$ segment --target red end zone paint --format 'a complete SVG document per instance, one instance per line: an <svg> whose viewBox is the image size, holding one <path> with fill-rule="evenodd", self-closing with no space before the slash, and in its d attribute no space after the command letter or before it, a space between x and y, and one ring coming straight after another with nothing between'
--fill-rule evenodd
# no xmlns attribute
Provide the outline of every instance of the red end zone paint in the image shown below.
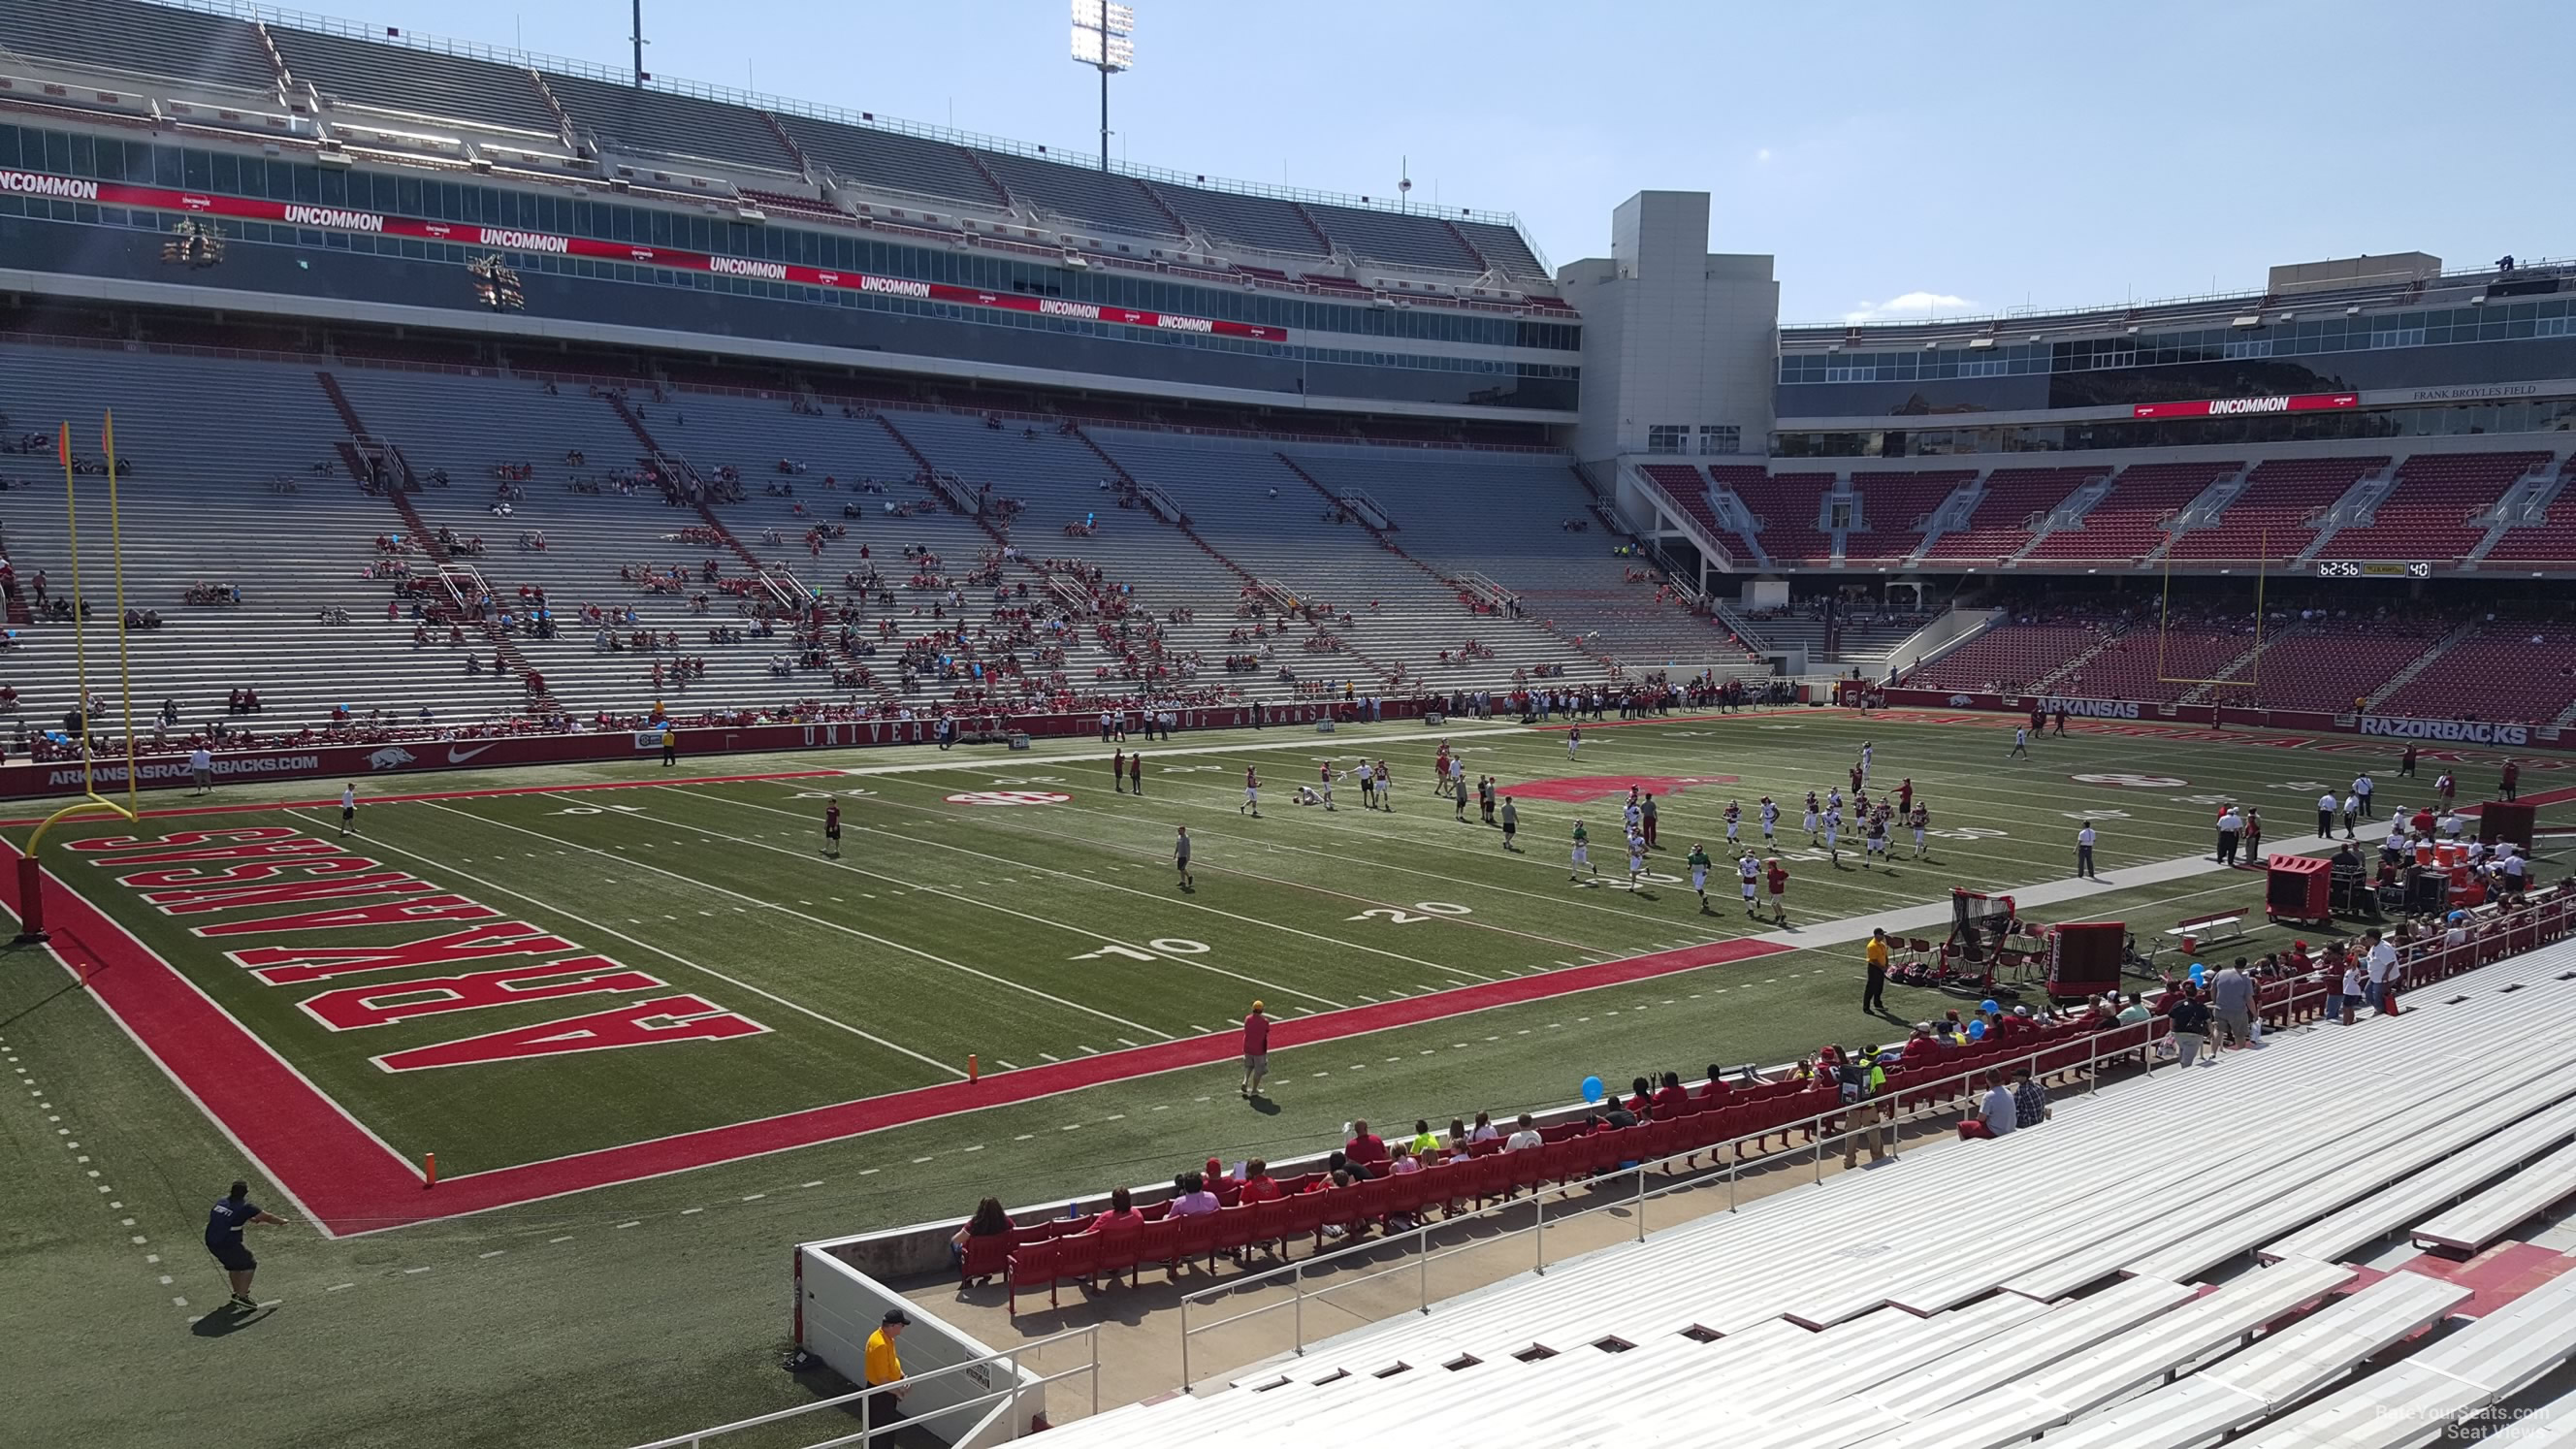
<svg viewBox="0 0 2576 1449"><path fill-rule="evenodd" d="M1017 1104L1098 1085L1236 1059L1240 1034L1228 1031L838 1104L508 1168L446 1178L427 1191L418 1172L158 956L74 890L58 881L48 909L55 950L174 1079L323 1226L335 1236L378 1231L802 1147L980 1109ZM1733 940L1520 977L1274 1023L1273 1050L1329 1041L1775 954L1792 948L1754 940ZM0 903L18 910L14 869L0 868ZM16 848L0 840L0 867L19 857Z"/></svg>
<svg viewBox="0 0 2576 1449"><path fill-rule="evenodd" d="M1623 800L1632 786L1657 795L1670 796L1692 786L1735 783L1740 778L1731 774L1687 777L1629 776L1588 776L1535 781L1503 786L1505 792L1515 797L1570 803L1584 803L1613 796Z"/></svg>

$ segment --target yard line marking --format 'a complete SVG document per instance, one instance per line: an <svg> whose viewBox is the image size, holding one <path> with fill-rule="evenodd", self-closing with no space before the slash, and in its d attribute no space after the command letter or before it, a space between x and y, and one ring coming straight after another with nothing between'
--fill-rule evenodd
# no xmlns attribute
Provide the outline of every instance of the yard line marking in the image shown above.
<svg viewBox="0 0 2576 1449"><path fill-rule="evenodd" d="M507 1249L497 1249L478 1254L479 1259L488 1259L504 1255Z"/></svg>
<svg viewBox="0 0 2576 1449"><path fill-rule="evenodd" d="M1232 867L1208 865L1203 868L1215 873L1241 876L1294 890L1305 891L1381 907L1400 904L1396 902L1335 891L1312 882L1265 875ZM1307 847L1274 843L1220 829L1206 829L1198 839L1241 843L1304 855L1337 859L1349 859L1334 852ZM993 822L993 827L1010 833L1076 840L1101 848L1122 849L1127 847L1109 846L1094 838L1049 829L1029 821L1016 820L1008 823ZM1387 861L1369 860L1364 863L1372 870L1424 877L1448 886L1460 885L1457 875L1409 867ZM1576 945L1467 918L1443 916L1439 918L1456 924L1568 946ZM1547 901L1553 905L1568 904L1560 897L1487 882L1476 882L1474 888ZM1394 838L1372 829L1344 827L1336 832L1396 843ZM940 819L948 818L944 812L929 806L886 801L895 808L915 811ZM1078 814L1098 815L1111 820L1125 820L1129 818L1110 812L1077 805L1061 807ZM931 791L945 788L926 781L902 781ZM1425 843L1407 839L1400 842L1401 848L1414 851ZM1598 906L1589 908L1627 915L1621 907ZM1221 804L1208 803L1198 807L1214 812L1221 812ZM1231 787L1200 787L1219 790ZM1108 869L1121 869L1114 864ZM1481 859L1483 852L1475 852Z"/></svg>
<svg viewBox="0 0 2576 1449"><path fill-rule="evenodd" d="M332 1285L326 1288L326 1292L336 1292L354 1288L355 1283L343 1283Z"/></svg>
<svg viewBox="0 0 2576 1449"><path fill-rule="evenodd" d="M558 1244L574 1240L572 1235L564 1235L549 1239L550 1244Z"/></svg>
<svg viewBox="0 0 2576 1449"><path fill-rule="evenodd" d="M825 1015L792 1000L686 958L650 942L620 932L549 903L533 895L452 869L449 873L489 890L519 898L561 917L720 980L840 1030L932 1066L948 1076L962 1079L967 1074L944 1062ZM442 865L434 857L380 840L370 842L374 849L404 855L433 866ZM285 813L302 820L300 812L289 810ZM447 808L431 803L433 809Z"/></svg>
<svg viewBox="0 0 2576 1449"><path fill-rule="evenodd" d="M1255 917L1246 916L1195 901L1174 898L1164 893L1100 881L1095 883L1105 888L1171 905L1216 915L1247 924L1321 942L1344 952L1356 951L1388 958L1481 982L1491 982L1494 978L1468 969L1449 966ZM1004 859L938 839L864 826L853 828L918 846L927 846L993 859ZM1290 987L1271 988L1321 1002L1338 1010L1347 1005L1310 992ZM1074 880L1082 879L1078 873L1031 866L1014 860L1013 865L1025 870L1036 870ZM1224 873L1291 886L1298 884L1247 872L1229 870ZM1049 838L1066 838L1059 832L1019 829L1014 833L1033 834ZM925 807L897 805L902 809L910 809L934 819L945 818ZM776 813L790 813L747 801L732 801L747 808L766 810ZM1015 827L997 824L991 828L1011 830ZM1212 967L1201 967L1222 974L1234 975ZM730 797L711 796L706 798L724 800ZM1085 844L1098 844L1085 839Z"/></svg>
<svg viewBox="0 0 2576 1449"><path fill-rule="evenodd" d="M431 1266L419 1266L403 1269L404 1275L415 1275L432 1271ZM635 1224L624 1224L623 1226L632 1226Z"/></svg>
<svg viewBox="0 0 2576 1449"><path fill-rule="evenodd" d="M740 1200L747 1202L764 1199L767 1195L765 1192L746 1195Z"/></svg>
<svg viewBox="0 0 2576 1449"><path fill-rule="evenodd" d="M824 1185L823 1180L815 1180L804 1182L799 1184L800 1188L810 1189Z"/></svg>
<svg viewBox="0 0 2576 1449"><path fill-rule="evenodd" d="M826 919L779 907L781 913L877 944L889 947L965 974L1046 1000L1054 1004L1124 1025L1169 1040L1173 1034L987 972L955 962L911 946ZM495 820L490 821L433 803L431 807L468 819L510 830L554 840L580 850L594 850L590 847L519 826ZM696 884L705 889L740 900L761 904L757 898L700 880L679 871L655 867L645 867L656 873ZM897 1048L920 1060L937 1065L951 1076L966 1075L934 1059L908 1049ZM860 1035L867 1035L845 1025L844 1029ZM786 999L772 997L784 1003Z"/></svg>
<svg viewBox="0 0 2576 1449"><path fill-rule="evenodd" d="M989 910L1019 919L1068 931L1093 941L1105 944L1126 944L1112 937L1069 922L1027 913L999 903L957 893L952 889L922 886L912 886L916 891L927 891L980 909ZM1293 986L1238 972L1195 959L1189 959L1185 962L1193 968L1261 987L1266 991L1282 995L1305 997L1339 1009L1344 1003ZM869 878L891 883L911 884L896 877L855 865L844 860L835 859L821 863ZM678 790L674 792L714 801L738 805L745 808L785 813L750 801L738 800L723 796L703 796L693 791ZM848 828L918 843L942 844L940 842L918 842L912 837L854 824ZM1076 879L1073 873L1024 865L1024 869L1037 870L1071 879ZM1166 898L1152 892L1129 890L1131 894L1145 895L1158 900ZM785 850L784 853L807 859L802 851ZM758 841L741 839L740 843L758 845ZM762 846L777 851L780 847ZM739 839L731 836L723 836L727 839ZM1156 1033L1168 1037L1170 1033Z"/></svg>
<svg viewBox="0 0 2576 1449"><path fill-rule="evenodd" d="M701 1213L706 1210L702 1207L693 1207L681 1210L681 1215L693 1215Z"/></svg>

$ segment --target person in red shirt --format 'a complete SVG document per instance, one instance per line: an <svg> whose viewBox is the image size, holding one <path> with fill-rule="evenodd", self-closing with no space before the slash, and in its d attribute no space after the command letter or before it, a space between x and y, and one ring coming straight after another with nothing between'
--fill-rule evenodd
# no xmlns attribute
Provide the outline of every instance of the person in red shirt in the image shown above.
<svg viewBox="0 0 2576 1449"><path fill-rule="evenodd" d="M1140 1211L1133 1208L1129 1188L1119 1187L1113 1190L1109 1209L1097 1215L1088 1231L1096 1233L1122 1227L1140 1227L1144 1220Z"/></svg>
<svg viewBox="0 0 2576 1449"><path fill-rule="evenodd" d="M1785 894L1789 879L1788 873L1778 857L1769 860L1766 873L1768 894L1774 914L1775 924L1785 926Z"/></svg>
<svg viewBox="0 0 2576 1449"><path fill-rule="evenodd" d="M1663 1075L1661 1086L1652 1096L1653 1115L1656 1120L1667 1120L1688 1114L1690 1096L1681 1085L1678 1073L1668 1072Z"/></svg>
<svg viewBox="0 0 2576 1449"><path fill-rule="evenodd" d="M1267 1071L1267 1049L1270 1023L1264 1012L1264 1003L1257 999L1242 1023L1242 1053L1245 1066L1245 1074L1238 1093L1247 1099L1258 1097Z"/></svg>
<svg viewBox="0 0 2576 1449"><path fill-rule="evenodd" d="M1914 788L1909 777L1905 777L1901 782L1898 790L1899 800L1898 814L1910 814Z"/></svg>
<svg viewBox="0 0 2576 1449"><path fill-rule="evenodd" d="M1940 1044L1932 1034L1928 1024L1918 1024L1900 1054L1900 1061L1906 1064L1924 1064L1937 1060L1941 1054Z"/></svg>
<svg viewBox="0 0 2576 1449"><path fill-rule="evenodd" d="M1632 1094L1624 1105L1633 1117L1641 1124L1649 1119L1652 1112L1654 1085L1646 1076L1638 1076L1632 1079Z"/></svg>
<svg viewBox="0 0 2576 1449"><path fill-rule="evenodd" d="M1707 1079L1698 1093L1700 1101L1722 1106L1729 1103L1733 1094L1733 1087L1724 1080L1719 1064L1710 1063L1707 1070Z"/></svg>
<svg viewBox="0 0 2576 1449"><path fill-rule="evenodd" d="M1279 1200L1286 1195L1280 1183L1269 1175L1265 1159L1255 1158L1247 1162L1238 1200L1244 1204Z"/></svg>
<svg viewBox="0 0 2576 1449"><path fill-rule="evenodd" d="M1345 1160L1355 1171L1355 1176L1382 1176L1388 1159L1388 1152L1383 1140L1371 1132L1365 1119L1353 1121L1351 1137L1346 1141L1344 1152Z"/></svg>
<svg viewBox="0 0 2576 1449"><path fill-rule="evenodd" d="M2502 764L2500 775L2500 792L2505 800L2511 801L2517 798L2520 769L2518 762L2507 758Z"/></svg>

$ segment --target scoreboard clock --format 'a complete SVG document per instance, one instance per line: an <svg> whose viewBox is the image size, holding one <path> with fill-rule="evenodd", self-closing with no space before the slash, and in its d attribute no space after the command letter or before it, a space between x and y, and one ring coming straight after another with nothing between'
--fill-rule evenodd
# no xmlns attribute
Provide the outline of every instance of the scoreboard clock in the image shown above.
<svg viewBox="0 0 2576 1449"><path fill-rule="evenodd" d="M2397 578L2425 579L2432 576L2432 565L2428 562L2365 561L2352 560L2319 560L2316 566L2317 576L2330 579Z"/></svg>

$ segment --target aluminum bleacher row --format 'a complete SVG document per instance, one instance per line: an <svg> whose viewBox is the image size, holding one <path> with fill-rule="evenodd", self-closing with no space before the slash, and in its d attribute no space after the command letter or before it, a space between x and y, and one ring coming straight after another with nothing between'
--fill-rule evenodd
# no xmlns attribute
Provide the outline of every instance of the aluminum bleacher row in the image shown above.
<svg viewBox="0 0 2576 1449"><path fill-rule="evenodd" d="M2523 1398L2576 1352L2576 1272L2554 1255L2512 1279L2466 1278L2439 1261L2341 1260L2393 1232L2429 1241L2494 1243L2576 1191L2565 1141L2576 1132L2576 1078L2485 1069L2550 1047L2576 1025L2576 942L2560 942L2412 992L2406 1014L2302 1032L2203 1069L2161 1072L2088 1097L2060 1097L2053 1120L1996 1141L1945 1146L1754 1202L1328 1339L1235 1375L1226 1387L1124 1407L1056 1430L1065 1447L1221 1437L1228 1443L1299 1444L1357 1422L1384 1439L1417 1430L1482 1443L1997 1449L2034 1439L2063 1449L2182 1449L2238 1434L2244 1444L2372 1449L2430 1443L2473 1414L2558 1406Z"/></svg>
<svg viewBox="0 0 2576 1449"><path fill-rule="evenodd" d="M1188 684L1272 696L1349 679L1362 691L1506 689L1522 671L1588 684L1645 671L1762 673L1719 625L1657 598L1597 532L1565 532L1588 498L1563 455L1187 433L910 408L864 409L795 392L642 385L633 402L654 444L704 475L739 468L747 497L713 507L731 540L693 537L709 520L648 486L573 490L645 465L646 442L592 386L472 370L231 360L176 351L8 343L0 348L0 409L19 433L78 418L91 456L100 409L116 410L125 481L128 604L159 609L164 627L134 636L138 698L175 697L192 726L245 686L262 695L264 726L314 724L335 706L462 725L526 712L515 677L465 671L467 653L491 660L492 640L416 642L408 604L386 617L397 583L374 575L379 536L444 530L485 549L458 559L516 617L506 639L568 712L775 705L836 695L824 670L771 671L783 641L711 642L710 629L745 622L702 575L743 582L761 565L832 595L871 565L891 578L897 599L862 606L866 666L886 690L904 643L983 622L992 605L989 587L947 607L945 591L912 587L907 548L937 554L943 577L972 572L1008 538L1028 559L1001 572L1050 609L1045 560L1091 567L1157 625L1166 657L1204 655ZM70 593L68 532L50 458L30 453L0 501L9 559L28 590L42 569L58 599ZM31 716L51 724L73 701L70 631L32 622L2 666ZM1076 692L1132 693L1138 642L1107 640L1086 620L1030 678ZM1222 659L1262 647L1229 640L1248 579L1333 608L1336 616L1274 636L1260 670L1228 675ZM426 486L397 499L361 492L338 453L355 428L396 448ZM925 467L1026 507L1005 529L953 512L920 477ZM612 650L576 615L588 604L635 614L609 634L677 636L676 650ZM1163 490L1189 514L1188 529L1116 501L1120 474ZM1363 495L1385 511L1388 530L1324 521L1338 497ZM1519 611L1474 608L1454 579L1471 571L1520 601ZM187 607L184 592L196 582L241 586L240 607ZM676 652L706 660L704 678L656 683L650 671ZM496 512L495 468L530 469L506 515ZM654 590L621 570L688 573L692 589ZM549 637L522 627L541 588L557 627ZM436 566L413 537L391 556L419 574ZM808 543L817 523L846 528L847 538ZM104 525L103 499L84 504L84 528ZM83 585L95 606L109 597L95 572Z"/></svg>

